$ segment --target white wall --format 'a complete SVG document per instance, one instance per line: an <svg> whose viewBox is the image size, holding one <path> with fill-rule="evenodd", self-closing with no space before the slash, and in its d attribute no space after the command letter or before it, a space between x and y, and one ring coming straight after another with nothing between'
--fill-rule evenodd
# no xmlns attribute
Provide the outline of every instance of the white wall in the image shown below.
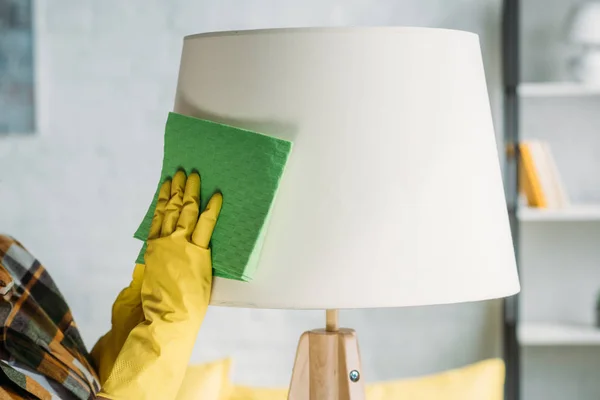
<svg viewBox="0 0 600 400"><path fill-rule="evenodd" d="M165 117L172 105L183 35L214 30L299 26L369 25L413 25L464 29L480 33L496 120L500 122L500 0L249 0L245 1L75 0L40 0L36 2L38 102L38 134L25 138L0 138L0 230L18 237L46 264L71 305L86 342L90 345L108 328L110 307L118 291L126 285L140 244L131 237L150 201L159 175ZM369 381L422 374L459 366L500 353L500 302L494 302L410 309L350 311L342 313L342 323L358 330L364 365L364 375ZM249 384L282 385L288 381L297 339L303 330L321 326L324 316L318 312L210 309L193 358L197 361L230 354L236 360L236 380Z"/></svg>

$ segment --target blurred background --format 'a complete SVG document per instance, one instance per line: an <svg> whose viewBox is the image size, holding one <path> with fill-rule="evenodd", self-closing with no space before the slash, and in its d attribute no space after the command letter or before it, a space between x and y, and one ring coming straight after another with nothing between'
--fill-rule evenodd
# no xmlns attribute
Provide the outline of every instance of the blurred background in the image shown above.
<svg viewBox="0 0 600 400"><path fill-rule="evenodd" d="M145 0L0 0L0 231L16 237L47 266L70 305L88 347L109 328L111 304L119 291L128 283L140 243L132 238L154 192L162 158L162 136L167 113L172 109L183 36L207 31L304 26L422 26L468 30L480 35L500 154L504 157L504 103L503 60L511 49L518 50L521 75L518 90L518 126L522 138L552 149L552 167L544 173L536 160L523 160L534 165L541 181L553 180L558 200L541 203L529 195L518 212L517 240L523 289L518 305L519 317L516 345L521 352L522 366L518 379L523 399L600 399L600 332L595 328L600 281L600 209L600 187L600 57L594 53L600 46L600 8L572 0L521 0L517 12L510 15L521 32L517 42L502 48L503 0L495 0ZM370 381L418 376L463 366L483 359L502 356L504 321L502 300L475 303L403 309L347 311L341 313L341 323L355 328L359 335L366 380ZM210 308L192 360L200 361L232 356L235 381L242 384L287 386L299 334L324 323L322 312Z"/></svg>

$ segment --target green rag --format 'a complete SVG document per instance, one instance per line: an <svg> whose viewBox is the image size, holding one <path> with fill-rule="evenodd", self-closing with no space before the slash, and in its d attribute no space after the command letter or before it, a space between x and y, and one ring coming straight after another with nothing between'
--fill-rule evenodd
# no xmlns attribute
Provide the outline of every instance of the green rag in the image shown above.
<svg viewBox="0 0 600 400"><path fill-rule="evenodd" d="M154 212L160 187L165 180L173 176L178 169L183 169L187 174L197 170L201 176L201 205L203 210L211 195L217 191L223 193L223 206L211 240L213 271L215 276L249 282L255 273L267 226L270 212L283 171L292 147L291 142L247 130L169 112L164 139L164 153L161 177L155 194L147 213L133 237L146 241ZM143 263L146 242L137 257L137 263Z"/></svg>

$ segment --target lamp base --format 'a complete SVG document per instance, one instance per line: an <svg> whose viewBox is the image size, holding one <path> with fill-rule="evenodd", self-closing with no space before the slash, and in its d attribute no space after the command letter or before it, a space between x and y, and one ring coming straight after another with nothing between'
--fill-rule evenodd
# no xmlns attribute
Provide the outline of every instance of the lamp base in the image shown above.
<svg viewBox="0 0 600 400"><path fill-rule="evenodd" d="M337 311L328 311L328 330L320 329L304 332L300 338L288 396L288 400L365 400L365 393L363 379L361 375L361 367L359 350L355 331L351 329L337 329ZM334 320L329 317L335 313L335 323L329 324Z"/></svg>

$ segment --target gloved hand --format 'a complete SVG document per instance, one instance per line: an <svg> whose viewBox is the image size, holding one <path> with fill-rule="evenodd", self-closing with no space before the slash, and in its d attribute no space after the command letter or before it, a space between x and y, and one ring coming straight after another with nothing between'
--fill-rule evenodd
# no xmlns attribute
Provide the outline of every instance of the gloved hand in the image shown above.
<svg viewBox="0 0 600 400"><path fill-rule="evenodd" d="M141 286L141 306L143 320L132 329L125 341L99 396L108 399L174 399L184 376L199 329L208 307L212 278L212 270L209 243L222 203L222 196L217 193L210 200L205 210L198 219L199 208L200 177L194 173L187 178L183 172L179 170L172 182L166 181L161 188L157 205L150 231Z"/></svg>

